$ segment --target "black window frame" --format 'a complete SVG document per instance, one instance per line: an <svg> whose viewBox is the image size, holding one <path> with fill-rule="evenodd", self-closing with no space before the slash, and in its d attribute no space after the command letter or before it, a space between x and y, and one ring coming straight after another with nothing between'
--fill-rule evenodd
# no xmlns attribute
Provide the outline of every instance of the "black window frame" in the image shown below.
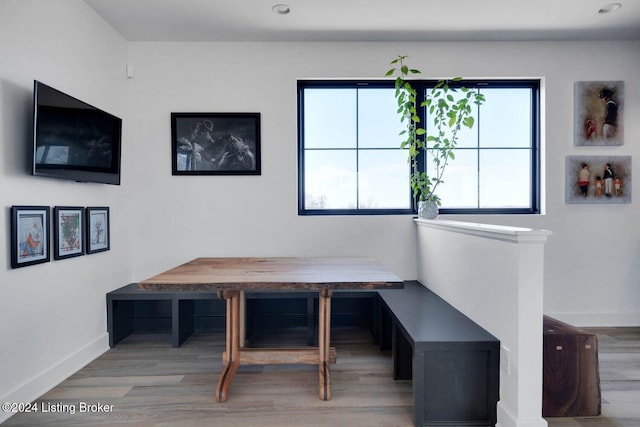
<svg viewBox="0 0 640 427"><path fill-rule="evenodd" d="M488 214L540 214L540 184L541 180L540 135L541 120L540 115L540 79L464 79L450 82L449 86L454 88L463 86L470 89L503 88L526 88L532 90L531 103L531 148L531 169L531 182L530 207L524 208L440 208L439 214L483 215ZM412 198L410 186L407 181L407 196L411 201L411 208L405 209L305 209L304 144L304 90L310 88L324 88L328 89L345 88L394 88L394 81L388 80L298 80L297 84L298 162L298 214L303 216L336 215L417 215L417 201ZM419 104L426 92L436 84L438 80L412 80L411 82L418 94ZM419 157L419 162L423 168L428 167L424 150ZM468 150L477 150L490 149L491 147L458 148ZM420 109L420 115L422 123L426 122L424 109ZM504 147L500 149L510 149Z"/></svg>

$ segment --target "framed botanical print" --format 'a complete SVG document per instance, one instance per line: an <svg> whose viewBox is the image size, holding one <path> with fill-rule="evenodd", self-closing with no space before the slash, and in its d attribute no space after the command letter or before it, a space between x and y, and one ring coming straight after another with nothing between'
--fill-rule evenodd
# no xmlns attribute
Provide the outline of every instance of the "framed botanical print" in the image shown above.
<svg viewBox="0 0 640 427"><path fill-rule="evenodd" d="M57 260L84 255L85 242L84 233L84 207L78 207L56 206L54 209L54 259Z"/></svg>
<svg viewBox="0 0 640 427"><path fill-rule="evenodd" d="M11 211L11 267L16 268L23 267L50 261L50 206L12 206Z"/></svg>
<svg viewBox="0 0 640 427"><path fill-rule="evenodd" d="M86 253L90 254L98 252L107 251L110 249L110 232L109 211L109 207L86 207Z"/></svg>

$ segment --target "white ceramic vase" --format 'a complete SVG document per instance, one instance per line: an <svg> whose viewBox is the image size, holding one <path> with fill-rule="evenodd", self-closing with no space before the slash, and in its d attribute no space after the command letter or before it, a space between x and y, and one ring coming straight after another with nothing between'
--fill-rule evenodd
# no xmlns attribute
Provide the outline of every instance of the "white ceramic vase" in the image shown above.
<svg viewBox="0 0 640 427"><path fill-rule="evenodd" d="M418 205L418 217L425 219L435 219L438 215L438 206L436 202L432 200L425 201L420 201Z"/></svg>

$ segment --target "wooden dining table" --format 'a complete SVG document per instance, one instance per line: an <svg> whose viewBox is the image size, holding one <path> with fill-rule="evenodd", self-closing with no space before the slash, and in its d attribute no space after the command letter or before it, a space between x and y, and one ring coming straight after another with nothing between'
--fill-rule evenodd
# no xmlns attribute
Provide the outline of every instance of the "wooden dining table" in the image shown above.
<svg viewBox="0 0 640 427"><path fill-rule="evenodd" d="M289 257L285 258L198 258L142 281L138 283L139 289L147 291L216 291L218 296L226 301L226 341L223 356L223 368L217 385L215 397L217 402L227 401L232 381L240 365L257 364L317 364L319 369L319 396L321 400L331 400L330 364L335 361L335 349L330 346L331 293L337 289L390 289L403 287L403 281L380 263L369 258L349 257ZM318 290L319 297L318 347L286 348L245 348L244 343L244 292L251 290L289 291L302 290Z"/></svg>

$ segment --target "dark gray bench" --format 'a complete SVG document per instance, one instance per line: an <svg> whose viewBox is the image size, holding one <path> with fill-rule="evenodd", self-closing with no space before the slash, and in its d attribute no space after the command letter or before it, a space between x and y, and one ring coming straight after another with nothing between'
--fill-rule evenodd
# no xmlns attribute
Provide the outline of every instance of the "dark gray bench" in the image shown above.
<svg viewBox="0 0 640 427"><path fill-rule="evenodd" d="M204 323L203 330L225 330L225 305L223 300L218 299L216 292L208 291L142 291L137 288L137 283L132 283L107 293L106 297L107 311L107 329L109 333L109 344L111 349L119 342L140 328L147 332L151 329L159 331L171 330L172 347L179 347L200 325L195 322ZM314 291L252 291L246 293L247 311L247 334L259 326L264 327L282 328L291 327L292 323L291 318L304 319L302 323L306 328L307 344L313 346L316 340L318 293ZM333 296L332 327L357 326L370 328L374 336L378 336L379 303L377 291L368 290L335 290ZM198 308L207 313L207 319L198 319L195 315L196 303L201 304ZM301 310L294 306L293 299L305 305ZM140 302L151 303L147 306L141 307ZM270 301L274 302L276 306L269 306ZM291 313L292 307L299 311Z"/></svg>
<svg viewBox="0 0 640 427"><path fill-rule="evenodd" d="M138 290L137 283L132 283L108 293L106 297L107 309L107 330L109 334L109 344L111 348L135 331L135 301L166 301L170 306L171 339L173 347L178 347L194 332L194 300L204 300L217 299L216 293L207 291L187 292L156 291L152 292Z"/></svg>
<svg viewBox="0 0 640 427"><path fill-rule="evenodd" d="M331 324L332 328L349 327L360 327L369 329L374 337L378 337L379 321L379 301L377 291L373 290L359 290L337 289L333 291L332 301ZM318 309L318 291L275 291L269 290L259 291L246 292L247 316L247 335L250 336L251 330L256 327L255 323L266 325L273 321L269 317L268 309L256 306L259 304L266 305L268 300L281 301L304 300L306 308L304 312L307 341L307 345L312 346L317 345ZM267 326L277 329L291 327L286 322L286 318ZM277 304L270 311L280 314L285 306Z"/></svg>
<svg viewBox="0 0 640 427"><path fill-rule="evenodd" d="M414 404L414 426L494 426L497 420L496 407L499 397L499 342L496 338L430 290L417 282L406 282L403 290L379 290L384 311L391 319L394 379L412 381Z"/></svg>

